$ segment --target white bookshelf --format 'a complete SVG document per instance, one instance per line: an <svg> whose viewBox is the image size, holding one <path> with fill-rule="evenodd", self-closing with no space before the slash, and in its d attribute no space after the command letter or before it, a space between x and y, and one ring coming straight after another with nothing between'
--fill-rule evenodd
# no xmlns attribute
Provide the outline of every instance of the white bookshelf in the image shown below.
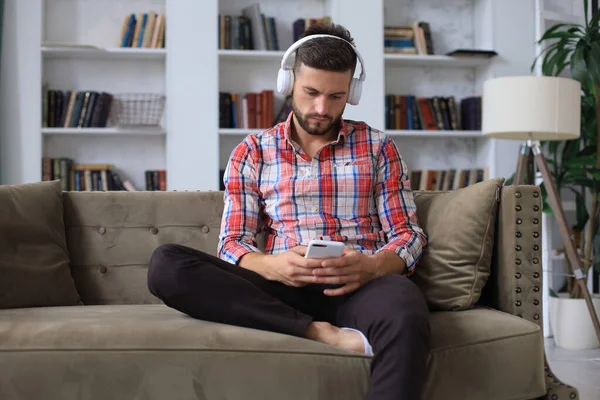
<svg viewBox="0 0 600 400"><path fill-rule="evenodd" d="M447 130L428 131L426 130L385 130L385 133L392 137L410 137L432 139L457 138L480 138L482 134L481 131L457 130L459 131Z"/></svg>
<svg viewBox="0 0 600 400"><path fill-rule="evenodd" d="M125 136L162 136L166 134L166 131L160 127L150 128L145 127L135 128L107 127L109 128L42 128L41 131L43 135L75 135L84 136L88 135Z"/></svg>
<svg viewBox="0 0 600 400"><path fill-rule="evenodd" d="M459 102L462 98L481 94L481 86L485 79L498 75L530 74L529 67L534 56L533 35L514 21L518 20L524 26L531 25L534 15L532 7L516 0L503 3L490 0L451 0L441 5L433 0L419 2L384 0L365 2L359 0L329 1L314 0L302 3L289 0L267 1L260 1L261 12L276 19L278 36L282 45L278 51L236 50L217 49L219 68L219 91L240 94L268 89L275 90L276 78L282 55L292 41L292 24L296 18L317 18L330 15L333 20L349 29L366 63L367 77L360 105L346 107L344 118L363 120L376 128L383 130L393 138L411 169L430 168L487 168L490 177L510 175L516 165L519 143L485 138L480 131L447 131L391 130L385 128L385 94L409 94L426 97L441 96L454 96ZM411 24L415 18L431 23L435 55L409 55L384 53L382 31L384 26ZM220 128L218 132L220 147L219 169L224 169L233 148L247 135L256 133L262 130L232 129ZM240 15L242 9L253 2L252 0L218 0L218 14ZM459 48L493 50L500 54L496 58L459 57L447 56L448 52ZM522 43L527 42L523 49L515 51L513 39ZM283 99L276 91L275 114ZM510 19L499 20L496 15L510 15Z"/></svg>
<svg viewBox="0 0 600 400"><path fill-rule="evenodd" d="M82 45L75 46L67 44L62 44L58 43L54 45L42 45L41 49L44 59L83 59L106 60L159 60L164 61L167 53L167 49L125 48L114 47L104 48Z"/></svg>
<svg viewBox="0 0 600 400"><path fill-rule="evenodd" d="M3 49L0 127L4 137L0 146L4 183L38 181L41 175L41 156L72 153L89 162L99 161L113 163L139 186L145 169L167 169L169 190L215 190L219 188L219 170L225 166L232 150L245 135L256 131L219 129L218 92L243 93L274 89L283 52L292 44L292 23L298 18L316 18L327 16L349 29L366 62L367 76L360 105L346 107L344 118L363 120L378 129L385 130L385 95L406 93L419 96L452 95L458 99L481 93L481 85L488 77L527 74L534 55L534 35L529 28L534 20L533 5L521 0L450 0L440 5L438 1L346 0L260 0L261 12L275 18L280 47L278 51L218 50L218 13L236 14L256 0L126 0L110 3L81 0L31 0L7 3L5 23L6 32ZM79 87L97 88L110 92L154 92L167 94L166 110L161 132L111 130L83 131L54 131L41 129L41 97L42 75L58 88ZM447 131L388 131L398 145L410 168L487 167L490 177L512 175L518 155L518 142L484 138L479 132ZM120 35L123 19L128 12L141 12L150 8L167 14L166 50L119 49L115 41ZM410 23L415 19L426 20L432 27L435 56L408 56L384 54L382 33L384 26ZM444 55L455 48L478 48L495 50L500 55L492 59L468 59ZM275 112L284 98L276 93Z"/></svg>
<svg viewBox="0 0 600 400"><path fill-rule="evenodd" d="M218 55L221 60L245 61L254 60L261 60L269 62L276 61L281 61L285 51L251 50L234 50L224 49L222 50L218 50Z"/></svg>
<svg viewBox="0 0 600 400"><path fill-rule="evenodd" d="M217 70L210 70L204 57L211 34L203 34L203 41L190 36L189 26L197 26L198 16L211 11L210 5L191 0L125 0L117 2L98 2L83 0L32 0L25 2L7 2L5 11L4 42L2 58L2 91L0 95L0 155L3 184L41 181L41 157L70 157L76 162L112 164L123 179L129 179L139 190L145 187L145 170L167 169L168 190L211 189L218 183L216 177L211 182L198 174L218 151L218 140L199 136L198 105L210 103L204 91L211 90ZM104 128L45 128L42 123L42 85L45 80L49 89L106 91L112 94L131 93L152 93L166 95L166 109L159 126L141 127L115 127L111 120ZM121 48L119 42L124 18L131 13L143 13L151 10L167 15L166 48ZM208 80L198 79L200 64L207 76L213 76ZM197 157L199 149L209 150L213 146L206 157ZM201 24L212 32L210 20ZM203 125L211 129L209 121Z"/></svg>
<svg viewBox="0 0 600 400"><path fill-rule="evenodd" d="M441 55L413 55L391 54L384 54L384 57L386 66L404 66L427 67L445 67L470 68L488 65L492 60L488 58L478 57L464 57Z"/></svg>

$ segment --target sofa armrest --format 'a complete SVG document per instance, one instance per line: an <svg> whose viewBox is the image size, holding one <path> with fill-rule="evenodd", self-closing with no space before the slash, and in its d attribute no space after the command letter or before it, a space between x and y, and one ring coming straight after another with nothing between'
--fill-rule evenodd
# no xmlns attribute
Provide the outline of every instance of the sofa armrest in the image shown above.
<svg viewBox="0 0 600 400"><path fill-rule="evenodd" d="M482 298L484 304L504 312L519 316L542 327L542 260L541 250L542 246L541 217L542 212L541 191L538 186L520 185L518 186L504 186L500 192L501 196L495 235L495 242L491 273Z"/></svg>
<svg viewBox="0 0 600 400"><path fill-rule="evenodd" d="M542 300L543 296L542 277L542 211L541 191L538 186L526 185L504 186L501 192L491 273L481 298L481 303L495 309L521 317L538 325L542 335L543 325ZM572 386L564 383L553 373L546 357L544 357L544 368L547 392L543 399L548 400L579 399L578 390Z"/></svg>

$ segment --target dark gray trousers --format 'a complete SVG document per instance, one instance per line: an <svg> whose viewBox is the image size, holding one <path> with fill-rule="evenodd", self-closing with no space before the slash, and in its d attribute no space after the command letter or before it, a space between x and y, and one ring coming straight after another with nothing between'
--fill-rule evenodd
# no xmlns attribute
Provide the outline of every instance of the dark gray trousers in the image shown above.
<svg viewBox="0 0 600 400"><path fill-rule="evenodd" d="M151 258L148 275L148 287L152 294L163 301L166 305L198 319L234 325L304 337L307 326L313 321L326 321L337 326L357 329L366 336L373 349L374 355L371 366L371 381L366 400L416 400L421 398L426 378L426 368L430 337L429 314L423 295L416 285L408 277L397 275L380 277L368 283L352 294L331 297L323 294L324 285L311 284L300 288L295 288L282 283L268 280L253 271L234 265L192 248L174 244L166 244L156 249Z"/></svg>

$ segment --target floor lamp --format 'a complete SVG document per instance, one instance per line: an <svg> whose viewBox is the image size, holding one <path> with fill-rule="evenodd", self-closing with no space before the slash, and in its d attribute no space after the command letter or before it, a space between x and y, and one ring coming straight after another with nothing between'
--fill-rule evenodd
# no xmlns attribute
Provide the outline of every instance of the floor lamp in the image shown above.
<svg viewBox="0 0 600 400"><path fill-rule="evenodd" d="M494 78L487 81L483 84L482 104L482 130L484 135L504 139L522 140L514 184L523 184L523 178L528 169L530 151L534 154L534 161L541 173L548 195L547 200L555 216L573 274L582 291L597 335L600 341L600 324L586 284L586 280L581 268L581 261L572 239L556 187L540 146L540 140L549 141L555 140L559 141L577 139L580 135L581 87L579 82L568 78L544 76L517 76ZM530 176L529 183L534 182Z"/></svg>

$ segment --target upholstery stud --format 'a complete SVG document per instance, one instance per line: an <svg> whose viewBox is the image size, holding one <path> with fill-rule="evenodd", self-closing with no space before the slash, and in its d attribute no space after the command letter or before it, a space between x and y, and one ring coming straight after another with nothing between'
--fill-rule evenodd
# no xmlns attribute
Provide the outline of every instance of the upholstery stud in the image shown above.
<svg viewBox="0 0 600 400"><path fill-rule="evenodd" d="M538 264L539 263L539 259L537 258L535 258L532 260L533 264Z"/></svg>
<svg viewBox="0 0 600 400"><path fill-rule="evenodd" d="M533 275L533 276L535 279L539 278L539 274L538 272L534 272ZM534 263L537 263L535 260L537 260L536 258L534 261Z"/></svg>
<svg viewBox="0 0 600 400"><path fill-rule="evenodd" d="M533 250L536 251L538 251L539 250L539 246L536 244L533 245Z"/></svg>
<svg viewBox="0 0 600 400"><path fill-rule="evenodd" d="M515 251L521 251L521 249L522 249L520 245L516 245L515 247Z"/></svg>
<svg viewBox="0 0 600 400"><path fill-rule="evenodd" d="M210 232L210 228L208 226L204 225L201 229L203 233L208 233Z"/></svg>
<svg viewBox="0 0 600 400"><path fill-rule="evenodd" d="M516 223L517 224L519 225L522 224L522 219L521 218L517 218Z"/></svg>
<svg viewBox="0 0 600 400"><path fill-rule="evenodd" d="M520 272L516 272L515 274L515 278L518 279L520 279L522 275L521 274Z"/></svg>
<svg viewBox="0 0 600 400"><path fill-rule="evenodd" d="M518 287L515 289L516 293L521 293L522 291L523 290L519 287Z"/></svg>
<svg viewBox="0 0 600 400"><path fill-rule="evenodd" d="M533 289L534 292L539 292L539 287L538 286L534 286Z"/></svg>
<svg viewBox="0 0 600 400"><path fill-rule="evenodd" d="M520 231L519 233L518 230L515 235L516 235L517 238L521 238L522 235Z"/></svg>
<svg viewBox="0 0 600 400"><path fill-rule="evenodd" d="M515 261L516 265L521 265L522 262L521 259L517 258Z"/></svg>
<svg viewBox="0 0 600 400"><path fill-rule="evenodd" d="M558 396L557 394L553 394L551 397L552 400L558 400Z"/></svg>
<svg viewBox="0 0 600 400"><path fill-rule="evenodd" d="M150 230L151 234L156 235L158 233L158 229L156 227L152 227Z"/></svg>
<svg viewBox="0 0 600 400"><path fill-rule="evenodd" d="M538 218L534 218L532 221L534 225L535 224L537 225L539 223L539 219Z"/></svg>
<svg viewBox="0 0 600 400"><path fill-rule="evenodd" d="M539 300L535 299L534 298L533 303L536 307L537 306L539 305Z"/></svg>
<svg viewBox="0 0 600 400"><path fill-rule="evenodd" d="M539 196L539 192L535 191L534 193L533 191L533 196L534 198L538 198Z"/></svg>
<svg viewBox="0 0 600 400"><path fill-rule="evenodd" d="M533 315L533 319L535 320L539 320L539 313L538 315L537 313Z"/></svg>
<svg viewBox="0 0 600 400"><path fill-rule="evenodd" d="M571 392L570 394L570 398L573 399L575 399L577 397L575 392Z"/></svg>
<svg viewBox="0 0 600 400"><path fill-rule="evenodd" d="M539 236L539 232L533 232L533 236L534 238L538 238Z"/></svg>
<svg viewBox="0 0 600 400"><path fill-rule="evenodd" d="M519 300L518 299L515 303L516 306L519 307L522 305L521 301Z"/></svg>
<svg viewBox="0 0 600 400"><path fill-rule="evenodd" d="M107 270L108 269L104 266L100 266L99 269L99 273L103 275L106 274Z"/></svg>
<svg viewBox="0 0 600 400"><path fill-rule="evenodd" d="M99 227L98 229L98 233L102 235L106 233L106 228L104 227Z"/></svg>
<svg viewBox="0 0 600 400"><path fill-rule="evenodd" d="M516 211L521 211L522 209L523 208L519 205L518 205L515 207Z"/></svg>
<svg viewBox="0 0 600 400"><path fill-rule="evenodd" d="M516 192L515 194L516 198L521 198L522 196L521 192Z"/></svg>
<svg viewBox="0 0 600 400"><path fill-rule="evenodd" d="M539 207L538 205L534 205L533 207L533 211L535 211L535 212L539 211Z"/></svg>

